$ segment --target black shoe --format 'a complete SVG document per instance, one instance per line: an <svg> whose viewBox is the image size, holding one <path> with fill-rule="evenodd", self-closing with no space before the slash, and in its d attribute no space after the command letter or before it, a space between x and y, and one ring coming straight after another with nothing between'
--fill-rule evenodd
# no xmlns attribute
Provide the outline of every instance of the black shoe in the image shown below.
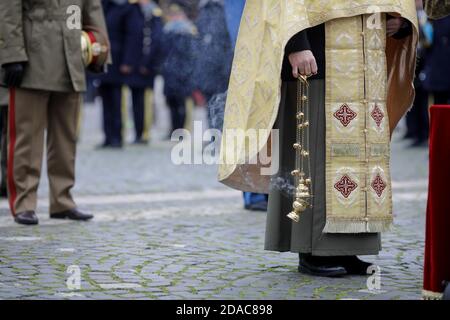
<svg viewBox="0 0 450 320"><path fill-rule="evenodd" d="M120 142L106 142L104 143L99 145L94 148L97 150L114 149L121 149L123 146L124 145Z"/></svg>
<svg viewBox="0 0 450 320"><path fill-rule="evenodd" d="M310 254L300 254L300 260L298 270L300 273L309 274L314 276L329 277L338 277L346 275L347 273L346 269L341 265L334 261L334 257L317 257Z"/></svg>
<svg viewBox="0 0 450 320"><path fill-rule="evenodd" d="M108 148L110 145L110 143L109 142L106 142L102 143L96 146L95 148L96 150L100 150Z"/></svg>
<svg viewBox="0 0 450 320"><path fill-rule="evenodd" d="M111 142L107 148L116 149L122 149L123 147L123 143L121 142L112 142L112 144Z"/></svg>
<svg viewBox="0 0 450 320"><path fill-rule="evenodd" d="M38 219L34 211L27 211L25 212L19 213L15 215L14 219L16 223L24 225L38 225Z"/></svg>
<svg viewBox="0 0 450 320"><path fill-rule="evenodd" d="M407 131L403 137L403 139L407 140L408 139L414 139L415 135L413 132Z"/></svg>
<svg viewBox="0 0 450 320"><path fill-rule="evenodd" d="M94 216L90 214L86 214L81 212L77 209L73 209L71 210L70 210L58 213L54 213L50 215L51 220L52 219L67 219L80 221L84 221L91 220Z"/></svg>
<svg viewBox="0 0 450 320"><path fill-rule="evenodd" d="M344 256L340 257L336 257L335 261L343 266L346 270L348 274L353 275L367 275L372 273L369 273L369 268L374 265L372 264L361 260L356 256Z"/></svg>
<svg viewBox="0 0 450 320"><path fill-rule="evenodd" d="M145 139L139 138L140 139L135 139L133 143L133 145L135 145L144 146L149 144L149 141Z"/></svg>

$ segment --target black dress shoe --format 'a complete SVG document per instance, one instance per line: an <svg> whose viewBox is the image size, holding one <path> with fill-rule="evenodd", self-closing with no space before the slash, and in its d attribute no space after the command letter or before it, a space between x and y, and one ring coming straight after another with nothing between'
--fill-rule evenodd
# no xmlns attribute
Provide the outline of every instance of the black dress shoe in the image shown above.
<svg viewBox="0 0 450 320"><path fill-rule="evenodd" d="M144 146L149 144L149 141L145 139L141 138L137 139L135 139L133 143L133 145L137 145Z"/></svg>
<svg viewBox="0 0 450 320"><path fill-rule="evenodd" d="M108 148L110 145L110 143L106 141L102 143L95 146L95 150L100 150Z"/></svg>
<svg viewBox="0 0 450 320"><path fill-rule="evenodd" d="M124 145L120 142L106 142L104 143L99 145L94 148L97 150L115 149L121 149L123 146Z"/></svg>
<svg viewBox="0 0 450 320"><path fill-rule="evenodd" d="M16 223L24 225L37 225L38 223L38 219L34 211L28 211L20 213L19 213L15 215L14 219Z"/></svg>
<svg viewBox="0 0 450 320"><path fill-rule="evenodd" d="M81 221L86 221L92 219L94 216L90 214L86 214L81 212L77 209L73 209L71 210L70 210L58 213L54 213L50 215L51 220L52 219L67 219Z"/></svg>
<svg viewBox="0 0 450 320"><path fill-rule="evenodd" d="M123 147L123 143L121 142L112 142L112 144L111 142L107 148L112 149L122 149Z"/></svg>
<svg viewBox="0 0 450 320"><path fill-rule="evenodd" d="M343 256L341 257L336 257L336 262L342 265L346 270L348 274L353 275L367 275L372 273L369 273L369 269L373 264L360 260L357 256Z"/></svg>
<svg viewBox="0 0 450 320"><path fill-rule="evenodd" d="M403 139L412 139L416 136L415 135L413 132L407 131L403 137Z"/></svg>
<svg viewBox="0 0 450 320"><path fill-rule="evenodd" d="M346 269L341 265L334 260L334 257L321 257L313 256L310 254L300 254L300 260L298 270L299 272L316 276L327 277L338 277L346 275L347 273Z"/></svg>

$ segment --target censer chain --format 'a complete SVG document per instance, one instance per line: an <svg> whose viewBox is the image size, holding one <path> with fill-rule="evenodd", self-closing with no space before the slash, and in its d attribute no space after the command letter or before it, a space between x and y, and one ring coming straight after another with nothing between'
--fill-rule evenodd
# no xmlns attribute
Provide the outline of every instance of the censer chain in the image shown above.
<svg viewBox="0 0 450 320"><path fill-rule="evenodd" d="M297 112L296 117L297 121L296 134L296 143L294 144L295 154L295 160L296 166L292 173L294 177L295 191L293 205L293 211L288 214L289 218L296 222L300 222L300 215L308 209L312 207L312 186L310 156L310 119L309 96L309 84L306 76L300 76L298 81L297 100Z"/></svg>

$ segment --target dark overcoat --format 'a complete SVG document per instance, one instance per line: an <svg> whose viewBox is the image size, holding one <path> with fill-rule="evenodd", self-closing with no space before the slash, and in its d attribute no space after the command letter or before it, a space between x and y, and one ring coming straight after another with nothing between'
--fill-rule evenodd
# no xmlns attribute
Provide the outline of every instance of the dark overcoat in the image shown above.
<svg viewBox="0 0 450 320"><path fill-rule="evenodd" d="M437 91L450 91L450 76L449 78L450 70L450 16L442 19L433 21L434 33L432 46L427 57L425 70L426 78L424 82L424 85L427 90L432 92Z"/></svg>
<svg viewBox="0 0 450 320"><path fill-rule="evenodd" d="M195 87L194 82L195 58L194 51L197 41L197 32L195 26L188 20L184 21L176 21L168 22L164 28L163 50L164 60L162 67L162 74L164 78L164 92L166 96L188 97L192 93Z"/></svg>
<svg viewBox="0 0 450 320"><path fill-rule="evenodd" d="M139 68L135 68L132 73L127 79L127 84L132 87L138 87L142 88L149 87L153 88L154 78L160 73L161 65L163 58L162 46L163 30L162 10L154 3L152 2L141 7L143 15L143 30L138 32L141 38L142 47L140 51L141 56L138 58L139 64ZM142 68L145 68L145 73L142 72Z"/></svg>
<svg viewBox="0 0 450 320"><path fill-rule="evenodd" d="M224 7L220 2L214 1L204 1L196 21L199 37L196 55L197 66L195 79L197 88L209 97L227 90L231 69L233 54L233 50L226 23Z"/></svg>
<svg viewBox="0 0 450 320"><path fill-rule="evenodd" d="M125 65L131 66L134 74L139 69L142 53L142 43L144 23L144 18L138 3L133 3L125 2L121 5L120 2L109 0L104 0L103 5L107 28L111 46L111 51L113 63L108 69L106 74L99 76L101 83L122 85L132 80L132 75L126 76L120 72L120 66Z"/></svg>

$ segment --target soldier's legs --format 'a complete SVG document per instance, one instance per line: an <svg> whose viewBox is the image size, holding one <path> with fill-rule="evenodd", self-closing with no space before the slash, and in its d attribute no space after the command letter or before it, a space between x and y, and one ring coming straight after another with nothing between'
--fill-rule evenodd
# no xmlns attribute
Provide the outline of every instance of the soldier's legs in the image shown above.
<svg viewBox="0 0 450 320"><path fill-rule="evenodd" d="M433 92L434 96L434 103L437 105L445 105L450 103L450 92L444 91Z"/></svg>
<svg viewBox="0 0 450 320"><path fill-rule="evenodd" d="M78 116L80 111L81 97L80 93L52 93L50 97L47 116L48 121L47 142L47 159L48 175L50 190L50 214L57 213L69 210L74 209L76 206L71 194L71 190L75 182L75 164Z"/></svg>
<svg viewBox="0 0 450 320"><path fill-rule="evenodd" d="M122 86L112 86L111 93L111 103L109 107L111 108L111 127L112 139L111 144L122 144L123 140L122 133L123 124L122 113Z"/></svg>
<svg viewBox="0 0 450 320"><path fill-rule="evenodd" d="M102 98L103 110L103 118L105 137L105 144L122 144L122 116L121 109L122 93L122 89L120 85L116 85L102 84L99 89Z"/></svg>
<svg viewBox="0 0 450 320"><path fill-rule="evenodd" d="M149 141L151 136L151 127L153 122L154 102L154 93L153 88L150 88L150 87L145 90L144 95L144 118L143 135L142 137L143 141Z"/></svg>
<svg viewBox="0 0 450 320"><path fill-rule="evenodd" d="M180 129L184 128L185 121L186 117L186 104L185 97L177 96L173 95L175 96L168 96L166 97L167 103L168 104L171 111L172 126L172 130Z"/></svg>
<svg viewBox="0 0 450 320"><path fill-rule="evenodd" d="M49 93L44 91L23 89L11 89L10 94L8 143L8 194L11 211L13 215L27 211L35 211L37 203L37 190L39 183L41 170L47 109L49 98Z"/></svg>
<svg viewBox="0 0 450 320"><path fill-rule="evenodd" d="M418 135L418 115L419 117L418 106L414 104L410 111L406 114L406 123L407 131L405 137L406 138L416 138Z"/></svg>
<svg viewBox="0 0 450 320"><path fill-rule="evenodd" d="M131 88L132 96L133 112L133 116L135 131L135 140L138 141L142 139L143 137L145 117L145 88Z"/></svg>
<svg viewBox="0 0 450 320"><path fill-rule="evenodd" d="M415 102L417 105L418 110L417 111L417 119L416 117L417 125L417 137L418 141L427 141L429 134L429 112L428 107L429 99L429 95L427 91L420 87L421 88L416 88L416 97Z"/></svg>
<svg viewBox="0 0 450 320"><path fill-rule="evenodd" d="M111 131L109 123L110 123L110 113L108 108L107 107L107 102L108 97L107 88L102 84L99 88L99 92L101 97L102 97L103 125L103 129L105 140L104 139L104 144L108 144L110 143Z"/></svg>

